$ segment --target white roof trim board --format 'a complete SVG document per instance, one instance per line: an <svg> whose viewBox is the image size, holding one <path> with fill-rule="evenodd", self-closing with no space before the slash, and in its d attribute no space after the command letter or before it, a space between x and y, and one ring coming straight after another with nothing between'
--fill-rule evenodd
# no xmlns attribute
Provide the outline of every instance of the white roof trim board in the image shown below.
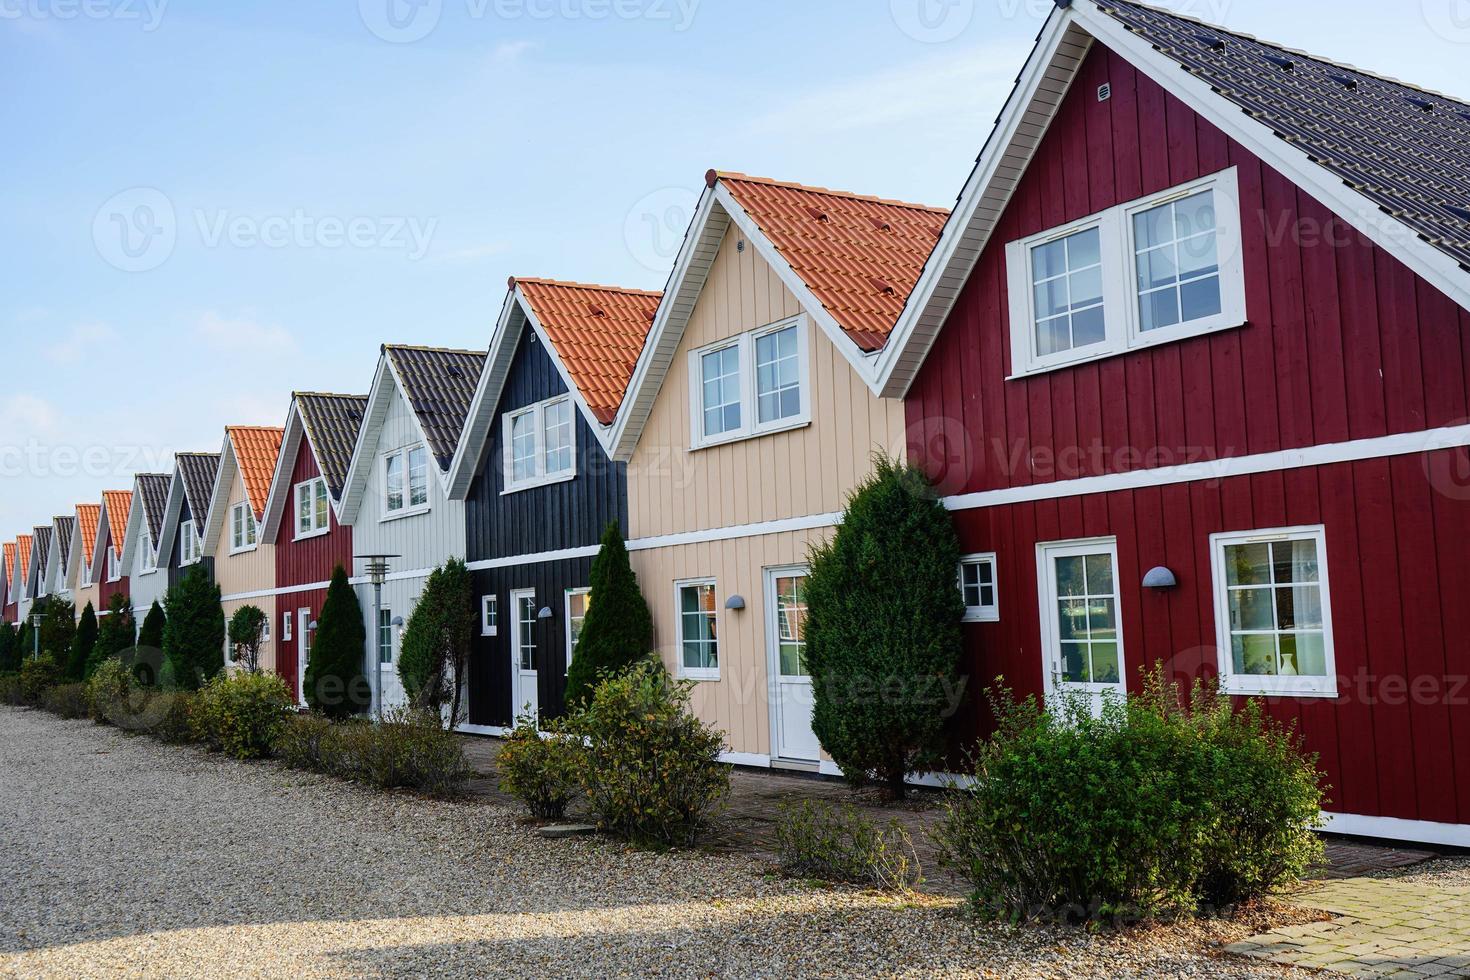
<svg viewBox="0 0 1470 980"><path fill-rule="evenodd" d="M1464 308L1470 309L1470 279L1453 259L1420 238L1418 234L1258 122L1129 30L1090 0L1074 0L1052 11L943 232L883 351L878 356L878 393L891 398L905 395L966 282L1093 40L1100 41L1297 185Z"/></svg>
<svg viewBox="0 0 1470 980"><path fill-rule="evenodd" d="M222 445L220 459L211 493L205 527L201 535L204 555L212 555L216 550L225 520L225 515L231 503L227 497L238 468L233 443L227 428Z"/></svg>
<svg viewBox="0 0 1470 980"><path fill-rule="evenodd" d="M125 574L132 567L136 544L139 538L140 531L147 519L144 511L143 496L139 481L135 478L125 530L125 542L123 551L119 556L119 564Z"/></svg>

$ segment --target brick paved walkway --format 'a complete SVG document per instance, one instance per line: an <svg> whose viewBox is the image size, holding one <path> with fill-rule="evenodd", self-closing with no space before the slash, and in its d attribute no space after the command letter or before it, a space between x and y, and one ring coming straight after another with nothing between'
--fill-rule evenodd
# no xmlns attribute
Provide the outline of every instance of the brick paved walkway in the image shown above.
<svg viewBox="0 0 1470 980"><path fill-rule="evenodd" d="M1453 887L1401 882L1390 879L1349 878L1327 881L1293 897L1293 903L1326 911L1339 916L1329 921L1286 927L1228 947L1227 951L1259 959L1333 971L1353 976L1418 978L1437 977L1470 977L1470 887Z"/></svg>

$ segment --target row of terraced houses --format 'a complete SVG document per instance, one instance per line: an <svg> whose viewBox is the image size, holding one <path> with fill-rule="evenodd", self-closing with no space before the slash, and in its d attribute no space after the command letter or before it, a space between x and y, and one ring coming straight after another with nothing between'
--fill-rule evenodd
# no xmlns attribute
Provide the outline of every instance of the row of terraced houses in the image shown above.
<svg viewBox="0 0 1470 980"><path fill-rule="evenodd" d="M228 613L248 602L270 614L265 663L296 686L334 565L352 568L371 619L362 555L396 555L369 638L382 637L386 701L403 698L393 666L399 630L432 568L458 555L474 570L479 618L469 681L469 732L502 733L524 706L555 715L589 596L588 570L607 522L620 521L667 667L696 683L695 711L724 730L732 763L833 773L811 729L811 685L799 658L807 550L833 533L847 495L882 450L925 468L952 514L966 554L955 576L965 602L965 699L955 721L956 744L983 734L982 689L999 674L1023 694L1128 692L1160 660L1179 676L1216 676L1231 694L1266 696L1272 715L1295 722L1328 775L1334 831L1470 846L1470 491L1464 478L1470 424L1470 104L1121 0L1058 2L952 211L712 171L663 293L527 278L512 279L484 351L387 344L364 395L296 393L279 428L228 427L220 445L74 508L4 545L6 619L19 620L38 596L61 595L102 608L121 591L141 615L185 569L202 564L221 586Z"/></svg>

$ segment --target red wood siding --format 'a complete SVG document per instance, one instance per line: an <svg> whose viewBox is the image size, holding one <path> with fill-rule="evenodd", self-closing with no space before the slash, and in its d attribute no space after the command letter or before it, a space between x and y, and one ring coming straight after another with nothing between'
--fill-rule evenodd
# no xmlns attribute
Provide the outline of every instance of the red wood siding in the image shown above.
<svg viewBox="0 0 1470 980"><path fill-rule="evenodd" d="M130 596L130 577L124 573L117 582L108 582L107 577L107 553L112 544L110 536L110 528L106 527L107 522L103 520L104 529L101 536L102 539L94 554L94 560L99 578L99 590L97 610L100 614L107 610L113 595Z"/></svg>
<svg viewBox="0 0 1470 980"><path fill-rule="evenodd" d="M277 589L328 582L339 563L350 575L353 571L351 526L339 525L334 513L329 517L331 530L326 534L295 541L295 510L294 489L297 484L318 476L320 472L308 441L303 437L299 445L290 480L291 494L284 512L275 550ZM318 614L326 593L324 588L308 592L284 593L277 596L276 622L272 624L272 635L278 639L277 656L277 672L287 681L294 695L297 686L299 625L293 623L292 640L284 640L282 617L288 610L294 615L298 608L309 608Z"/></svg>
<svg viewBox="0 0 1470 980"><path fill-rule="evenodd" d="M946 493L984 490L1389 434L1463 422L1467 412L1470 316L1247 151L1100 44L1088 57L909 394L906 405L913 458L927 467ZM1235 329L1016 380L1006 380L1011 368L1004 244L1230 166L1238 167L1248 324ZM1102 82L1111 82L1113 97L1099 104L1094 95Z"/></svg>
<svg viewBox="0 0 1470 980"><path fill-rule="evenodd" d="M1324 525L1339 689L1337 699L1277 698L1267 701L1273 716L1297 723L1328 776L1333 811L1450 823L1470 823L1470 661L1454 639L1470 631L1470 605L1462 600L1470 581L1470 494L1455 474L1464 472L1465 452L1446 449L1435 453L962 511L954 515L964 551L996 551L1000 621L964 626L971 712L967 730L980 715L981 692L1000 675L1018 694L1042 694L1043 676L1035 545L1045 542L1115 535L1118 548L1122 629L1130 690L1139 687L1141 671L1161 661L1180 680L1218 674L1209 536L1214 533L1294 525ZM1142 574L1158 564L1172 569L1178 588L1162 592L1141 589Z"/></svg>

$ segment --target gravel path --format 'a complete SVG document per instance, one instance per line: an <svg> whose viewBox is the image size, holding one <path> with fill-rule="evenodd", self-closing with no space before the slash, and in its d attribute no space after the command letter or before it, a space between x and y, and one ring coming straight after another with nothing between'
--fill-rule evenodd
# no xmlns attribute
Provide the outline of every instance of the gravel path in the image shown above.
<svg viewBox="0 0 1470 980"><path fill-rule="evenodd" d="M1212 944L1247 932L1226 925L1098 938L1077 931L983 926L961 919L951 898L917 897L907 900L785 881L749 859L721 855L634 853L599 840L545 841L528 835L514 812L486 803L449 804L374 792L265 763L242 764L36 713L0 707L0 976L370 976L426 974L457 976L1148 976L1277 977L1298 975L1284 969L1215 957Z"/></svg>

